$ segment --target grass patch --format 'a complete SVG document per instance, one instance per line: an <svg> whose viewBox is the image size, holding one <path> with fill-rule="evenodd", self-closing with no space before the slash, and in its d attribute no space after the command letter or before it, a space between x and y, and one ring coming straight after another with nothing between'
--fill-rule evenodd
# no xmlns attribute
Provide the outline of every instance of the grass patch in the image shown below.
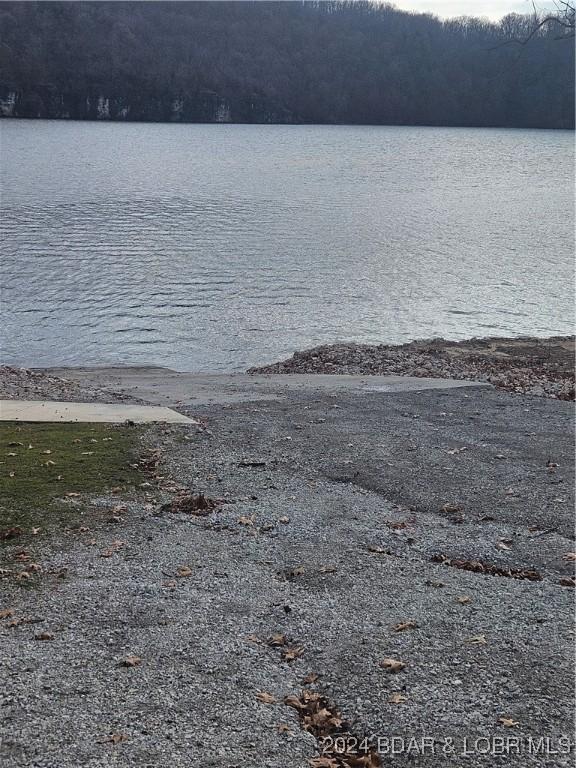
<svg viewBox="0 0 576 768"><path fill-rule="evenodd" d="M129 489L142 481L141 471L133 466L137 460L139 428L104 424L0 422L0 544L23 544L21 537L32 533L32 528L40 528L43 534L73 523L75 518L82 510L82 505L64 502L67 493L92 494L118 487ZM4 538L3 534L11 528L22 528L22 533L16 538Z"/></svg>

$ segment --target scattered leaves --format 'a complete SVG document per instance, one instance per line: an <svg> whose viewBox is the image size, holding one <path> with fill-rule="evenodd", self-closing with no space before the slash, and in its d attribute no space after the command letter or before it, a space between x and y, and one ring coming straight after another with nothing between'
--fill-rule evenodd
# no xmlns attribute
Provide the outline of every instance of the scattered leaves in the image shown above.
<svg viewBox="0 0 576 768"><path fill-rule="evenodd" d="M479 573L497 576L502 576L522 580L541 581L543 577L538 571L525 569L504 568L480 561L475 561L451 559L443 554L437 554L432 557L431 561L464 570Z"/></svg>

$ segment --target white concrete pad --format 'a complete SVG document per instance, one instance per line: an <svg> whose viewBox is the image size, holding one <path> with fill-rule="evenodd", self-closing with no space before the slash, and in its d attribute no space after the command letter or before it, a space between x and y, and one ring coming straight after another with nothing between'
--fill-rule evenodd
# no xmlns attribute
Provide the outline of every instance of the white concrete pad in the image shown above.
<svg viewBox="0 0 576 768"><path fill-rule="evenodd" d="M90 403L43 401L0 400L0 421L47 422L81 422L94 423L98 422L113 423L122 423L128 420L137 423L163 422L168 423L198 423L193 420L167 407L124 404Z"/></svg>

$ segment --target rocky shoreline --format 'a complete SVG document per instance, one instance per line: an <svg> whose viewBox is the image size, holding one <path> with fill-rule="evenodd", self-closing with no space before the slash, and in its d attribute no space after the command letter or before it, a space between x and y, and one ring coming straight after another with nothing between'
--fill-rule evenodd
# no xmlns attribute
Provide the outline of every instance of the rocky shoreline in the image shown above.
<svg viewBox="0 0 576 768"><path fill-rule="evenodd" d="M443 339L416 341L401 345L369 345L350 343L326 345L295 353L290 359L264 366L251 368L248 373L285 374L303 373L330 374L392 375L465 379L490 383L497 387L514 393L568 400L575 400L574 335L544 338L524 337L515 339L494 337L456 342Z"/></svg>

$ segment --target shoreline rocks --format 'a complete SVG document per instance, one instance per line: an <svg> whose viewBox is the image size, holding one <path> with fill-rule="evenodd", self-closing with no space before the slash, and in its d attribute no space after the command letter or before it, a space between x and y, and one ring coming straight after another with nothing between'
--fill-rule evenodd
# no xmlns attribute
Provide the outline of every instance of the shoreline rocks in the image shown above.
<svg viewBox="0 0 576 768"><path fill-rule="evenodd" d="M294 373L386 375L464 379L490 383L497 387L514 393L568 400L575 400L574 336L544 338L526 337L512 339L498 337L466 340L457 342L443 339L420 340L400 345L370 345L351 343L335 343L297 352L289 359L268 365L250 368L248 373L289 374Z"/></svg>

